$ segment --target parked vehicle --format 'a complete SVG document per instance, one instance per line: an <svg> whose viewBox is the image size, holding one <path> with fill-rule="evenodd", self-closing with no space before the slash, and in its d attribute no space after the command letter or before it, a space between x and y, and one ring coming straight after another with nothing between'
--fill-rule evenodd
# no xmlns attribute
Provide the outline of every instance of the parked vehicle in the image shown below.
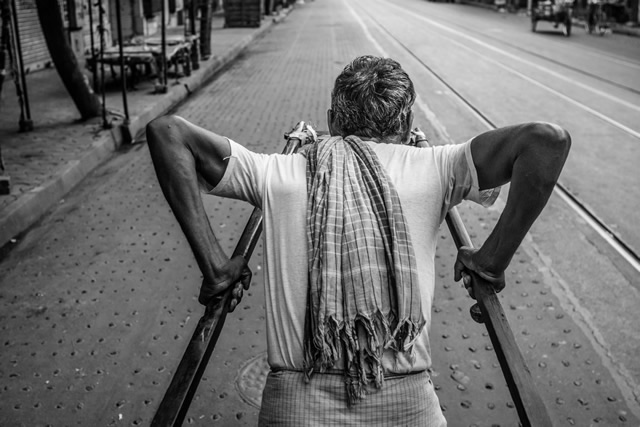
<svg viewBox="0 0 640 427"><path fill-rule="evenodd" d="M554 28L561 27L563 34L567 37L569 37L571 33L573 9L573 0L539 0L534 2L531 12L531 31L536 32L538 21L547 21L553 23Z"/></svg>

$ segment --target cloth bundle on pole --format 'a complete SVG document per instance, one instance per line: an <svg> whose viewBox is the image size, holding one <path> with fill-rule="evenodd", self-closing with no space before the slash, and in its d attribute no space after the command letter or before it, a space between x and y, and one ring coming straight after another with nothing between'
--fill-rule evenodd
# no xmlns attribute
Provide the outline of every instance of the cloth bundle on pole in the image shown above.
<svg viewBox="0 0 640 427"><path fill-rule="evenodd" d="M426 323L422 310L415 255L398 195L393 185L372 149L357 137L350 136L345 138L333 137L318 142L307 153L307 186L309 196L307 210L309 261L309 291L304 343L305 347L305 371L309 379L314 372L324 372L334 367L339 360L344 359L344 371L349 405L362 397L367 385L383 387L382 355L387 347L410 356L413 344Z"/></svg>

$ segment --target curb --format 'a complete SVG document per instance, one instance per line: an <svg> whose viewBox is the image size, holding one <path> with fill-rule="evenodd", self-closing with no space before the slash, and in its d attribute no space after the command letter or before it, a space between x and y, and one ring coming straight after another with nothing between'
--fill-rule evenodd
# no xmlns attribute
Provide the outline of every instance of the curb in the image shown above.
<svg viewBox="0 0 640 427"><path fill-rule="evenodd" d="M74 159L55 171L54 177L47 182L26 192L15 201L0 212L0 247L10 242L14 237L27 229L37 221L52 207L59 201L74 187L95 168L110 156L119 146L116 140L109 133L105 133L91 145L90 149L85 152L80 159Z"/></svg>
<svg viewBox="0 0 640 427"><path fill-rule="evenodd" d="M243 38L220 56L211 57L205 64L201 72L182 79L181 84L172 87L159 101L139 115L132 118L129 124L117 124L108 132L103 132L79 158L68 162L53 173L53 178L39 186L28 191L0 212L0 248L10 243L16 236L25 231L36 222L99 165L108 159L123 143L127 143L140 132L141 132L149 121L169 111L205 84L218 72L234 60L253 42L263 36L276 24L284 20L293 8L283 9L279 16L266 19L259 29Z"/></svg>

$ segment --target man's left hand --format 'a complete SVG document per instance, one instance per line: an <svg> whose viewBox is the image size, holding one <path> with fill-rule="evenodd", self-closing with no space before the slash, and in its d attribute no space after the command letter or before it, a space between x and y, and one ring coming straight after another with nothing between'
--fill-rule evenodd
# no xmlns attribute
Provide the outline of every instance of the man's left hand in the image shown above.
<svg viewBox="0 0 640 427"><path fill-rule="evenodd" d="M226 290L233 286L231 293L231 299L228 311L232 312L239 303L243 295L243 290L249 290L252 274L251 270L248 268L246 260L241 256L236 256L230 260L224 267L223 272L214 282L203 280L199 294L198 301L205 306L209 306L218 302L223 296Z"/></svg>
<svg viewBox="0 0 640 427"><path fill-rule="evenodd" d="M411 135L410 140L408 145L409 145L421 148L424 147L428 147L431 145L427 139L425 133L419 128L417 127L411 130Z"/></svg>

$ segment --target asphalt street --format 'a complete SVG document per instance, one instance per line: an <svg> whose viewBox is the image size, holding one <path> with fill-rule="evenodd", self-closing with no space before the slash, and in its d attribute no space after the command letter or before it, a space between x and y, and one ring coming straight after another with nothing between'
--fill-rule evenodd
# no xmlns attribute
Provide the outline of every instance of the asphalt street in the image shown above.
<svg viewBox="0 0 640 427"><path fill-rule="evenodd" d="M524 121L549 120L567 127L574 137L574 147L562 181L633 246L640 248L636 214L640 184L636 171L638 129L640 46L624 37L596 38L577 33L568 40L552 32L530 33L526 18L452 4L404 0L317 0L298 7L227 69L176 109L174 113L263 153L281 152L284 133L301 119L323 130L334 78L350 60L362 53L395 57L413 77L419 95L415 120L436 144L462 142L489 128ZM159 189L144 139L119 151L70 194L0 262L0 314L3 349L0 358L0 425L149 425L202 310L196 299L201 276L182 234ZM640 364L637 360L639 284L638 273L559 196L555 195L516 256L507 275L508 287L500 296L517 339L555 425L640 425ZM455 249L443 226L436 265L438 281L432 328L433 378L450 426L517 425L518 419L486 331L466 314L472 301L452 278ZM193 425L255 425L266 368L261 245L252 258L253 285L227 323L186 420ZM205 196L212 227L230 254L252 209L244 203ZM503 191L503 200L490 210L464 205L459 209L474 241L480 244L498 218L508 191Z"/></svg>

